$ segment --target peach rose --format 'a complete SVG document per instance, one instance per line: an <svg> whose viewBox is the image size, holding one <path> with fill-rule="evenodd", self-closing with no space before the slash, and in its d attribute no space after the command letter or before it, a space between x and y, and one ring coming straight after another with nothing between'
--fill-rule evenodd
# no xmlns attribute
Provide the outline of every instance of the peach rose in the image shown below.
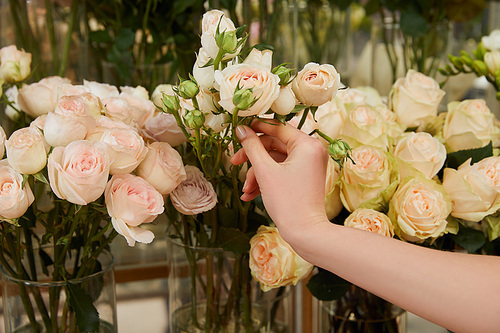
<svg viewBox="0 0 500 333"><path fill-rule="evenodd" d="M143 161L148 151L142 138L136 131L130 128L111 128L103 132L100 141L110 146L110 148L114 151L113 158L113 162L111 163L110 174L125 173L129 173L135 170L138 165Z"/></svg>
<svg viewBox="0 0 500 333"><path fill-rule="evenodd" d="M19 106L25 113L34 118L44 114L54 111L57 101L56 95L54 92L61 85L70 83L69 79L56 76L44 78L37 82L27 85L26 84L21 87L18 92L18 102Z"/></svg>
<svg viewBox="0 0 500 333"><path fill-rule="evenodd" d="M412 132L404 134L398 142L394 150L394 155L398 161L401 178L404 178L414 173L407 169L409 168L413 168L423 173L428 178L432 178L440 171L444 164L447 157L447 154L445 146L430 134L425 132Z"/></svg>
<svg viewBox="0 0 500 333"><path fill-rule="evenodd" d="M388 216L395 225L396 233L400 238L410 241L417 242L421 242L429 238L434 239L444 234L447 227L447 218L451 212L451 201L444 187L426 177L408 177L404 179L397 189L389 203L389 209Z"/></svg>
<svg viewBox="0 0 500 333"><path fill-rule="evenodd" d="M71 142L84 139L87 135L95 130L96 124L95 118L90 113L90 111L84 99L78 95L70 95L61 97L58 101L54 111L47 114L43 129L45 138L48 144L54 147L59 146L66 146Z"/></svg>
<svg viewBox="0 0 500 333"><path fill-rule="evenodd" d="M293 91L298 101L307 106L319 106L333 99L335 96L340 85L340 76L334 66L328 64L318 65L320 64L310 62L299 72L293 81L292 84Z"/></svg>
<svg viewBox="0 0 500 333"><path fill-rule="evenodd" d="M289 244L285 242L275 227L260 226L256 234L250 239L250 257L249 264L252 276L259 282L263 291L268 291L274 288L290 285L295 285L310 274L314 266L303 259L293 250Z"/></svg>
<svg viewBox="0 0 500 333"><path fill-rule="evenodd" d="M5 159L0 162L0 216L6 219L15 219L20 217L25 213L27 209L34 201L34 196L28 183L23 185L23 176L8 165L7 160Z"/></svg>
<svg viewBox="0 0 500 333"><path fill-rule="evenodd" d="M90 81L84 80L83 82L85 87L89 88L91 93L97 96L102 100L106 98L113 97L118 97L119 93L118 88L115 86L106 83L102 83L94 81Z"/></svg>
<svg viewBox="0 0 500 333"><path fill-rule="evenodd" d="M242 89L253 89L253 97L258 100L252 106L245 110L239 110L238 115L243 117L263 114L269 110L274 101L278 98L280 90L279 82L280 80L278 76L274 74L267 68L259 66L252 66L244 63L226 67L224 70L215 72L216 89L220 90L220 99L219 104L227 111L232 114L235 107L233 100L234 93L238 85Z"/></svg>
<svg viewBox="0 0 500 333"><path fill-rule="evenodd" d="M398 180L394 173L394 162L390 154L377 147L366 145L353 149L351 155L354 163L350 160L347 161L341 171L341 198L345 208L351 212L360 207L365 202L375 198L393 182Z"/></svg>
<svg viewBox="0 0 500 333"><path fill-rule="evenodd" d="M457 170L446 168L443 174L443 186L450 196L452 204L452 210L451 215L455 217L474 222L480 222L484 217L496 212L500 207L500 157L496 156L491 156L471 165L471 159L462 164Z"/></svg>
<svg viewBox="0 0 500 333"><path fill-rule="evenodd" d="M344 121L344 125L341 130L342 137L349 143L353 142L358 144L373 145L387 150L389 144L388 140L386 124L382 119L382 116L372 107L368 105L360 105L351 109Z"/></svg>
<svg viewBox="0 0 500 333"><path fill-rule="evenodd" d="M27 78L31 71L30 64L31 66L32 53L28 53L23 50L18 50L15 45L9 45L11 46L6 46L0 49L0 79L8 83L13 83L20 82Z"/></svg>
<svg viewBox="0 0 500 333"><path fill-rule="evenodd" d="M129 105L126 100L119 97L109 97L102 100L105 107L105 114L109 119L120 121L130 125L135 124L132 115L132 109Z"/></svg>
<svg viewBox="0 0 500 333"><path fill-rule="evenodd" d="M120 174L114 175L108 183L105 190L105 201L106 207L114 228L118 233L125 237L129 246L134 246L136 241L143 243L151 243L154 238L154 234L150 231L137 227L142 224L151 222L160 214L164 212L164 203L162 195L150 184L145 180L138 176L130 174Z"/></svg>
<svg viewBox="0 0 500 333"><path fill-rule="evenodd" d="M139 165L136 171L137 175L143 178L155 187L157 191L164 195L168 194L177 187L180 183L186 179L186 173L182 159L179 153L166 142L154 142L148 146L148 151L144 160Z"/></svg>
<svg viewBox="0 0 500 333"><path fill-rule="evenodd" d="M8 163L13 169L22 174L34 174L42 170L45 166L47 162L47 153L49 148L46 144L43 134L37 127L25 127L14 131L5 144Z"/></svg>
<svg viewBox="0 0 500 333"><path fill-rule="evenodd" d="M371 209L358 208L350 214L344 222L345 226L367 231L389 237L394 237L394 228L388 216L382 213L375 210Z"/></svg>
<svg viewBox="0 0 500 333"><path fill-rule="evenodd" d="M346 116L346 110L344 104L340 102L336 97L333 100L325 103L319 106L316 112L315 116L317 123L318 129L333 139L337 139L340 135L342 128L343 128ZM325 145L327 145L326 139L324 141Z"/></svg>
<svg viewBox="0 0 500 333"><path fill-rule="evenodd" d="M194 215L208 211L215 207L217 200L217 195L211 183L206 180L202 172L195 166L185 165L186 179L179 184L170 194L170 198L174 207L181 213L185 215Z"/></svg>
<svg viewBox="0 0 500 333"><path fill-rule="evenodd" d="M488 107L483 99L474 99L458 102L452 102L448 104L448 110L442 130L442 135L448 147L453 151L483 147L491 141L498 147L500 135L499 130L494 125L495 117Z"/></svg>
<svg viewBox="0 0 500 333"><path fill-rule="evenodd" d="M107 184L111 162L108 152L109 147L99 142L95 142L81 140L72 142L65 147L55 147L49 156L47 165L50 187L57 197L64 199L74 204L85 205L96 200L102 195Z"/></svg>
<svg viewBox="0 0 500 333"><path fill-rule="evenodd" d="M389 107L397 114L398 122L408 127L417 126L428 117L435 117L438 111L438 107L446 92L440 89L439 84L436 80L423 74L410 69L404 77L397 79L391 89L389 97Z"/></svg>

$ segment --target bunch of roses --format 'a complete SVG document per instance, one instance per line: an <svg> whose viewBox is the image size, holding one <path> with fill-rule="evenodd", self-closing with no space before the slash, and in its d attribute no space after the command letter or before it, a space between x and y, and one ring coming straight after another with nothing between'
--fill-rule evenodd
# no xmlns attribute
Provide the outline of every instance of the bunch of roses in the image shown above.
<svg viewBox="0 0 500 333"><path fill-rule="evenodd" d="M29 182L24 182L28 175L34 175L38 181L46 181L55 197L76 205L87 205L103 198L114 228L119 234L123 235L131 247L137 242L150 243L154 237L151 231L140 229L140 224L152 222L164 209L164 200L187 176L180 154L172 147L184 142L185 138L172 115L163 113L149 98L149 94L143 87L117 87L102 83L85 81L82 85L72 85L68 79L54 76L45 78L37 82L20 86L12 85L4 94L8 101L7 114L14 119L23 118L25 112L32 120L28 126L17 129L7 139L3 129L1 129L0 144L2 157L5 149L6 158L1 161L0 182L0 217L13 224L23 215L35 199L39 210L45 194L34 196ZM23 68L24 52L11 47L7 48L10 61L5 58L5 48L1 50L2 78L15 77L10 83L16 83L28 75L17 76L11 73L12 68ZM158 99L161 93L155 91L151 97Z"/></svg>
<svg viewBox="0 0 500 333"><path fill-rule="evenodd" d="M333 100L320 106L316 113L316 122L309 120L306 125L308 131L318 128L331 137L346 140L352 149L352 161L347 161L341 170L333 161L328 171L326 189L327 196L325 201L329 218L333 219L344 209L350 214L343 224L350 226L417 243L430 243L446 233L457 233L459 224L469 225L486 220L488 227L478 225L476 229L486 228L490 241L499 236L498 229L499 221L490 217L500 209L500 156L491 156L472 162L471 157L456 169L447 165L447 154L466 149L483 148L491 142L493 147L500 147L498 122L488 108L484 100L479 99L449 102L446 112L437 112L444 94L435 80L411 69L405 77L398 79L394 84L386 104L375 89L368 87L350 88L340 91Z"/></svg>

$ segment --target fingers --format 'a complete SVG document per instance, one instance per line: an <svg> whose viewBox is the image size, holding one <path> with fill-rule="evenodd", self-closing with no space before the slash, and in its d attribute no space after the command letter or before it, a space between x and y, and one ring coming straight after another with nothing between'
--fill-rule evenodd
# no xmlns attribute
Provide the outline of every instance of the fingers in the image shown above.
<svg viewBox="0 0 500 333"><path fill-rule="evenodd" d="M254 173L254 169L251 168L247 171L246 178L242 191L243 191L241 198L244 201L249 201L255 199L261 193Z"/></svg>
<svg viewBox="0 0 500 333"><path fill-rule="evenodd" d="M307 134L296 128L292 126L288 125L283 125L278 121L272 120L268 120L264 121L254 120L251 125L253 130L258 133L262 133L278 138L285 146L289 146L292 143L298 138L309 137Z"/></svg>
<svg viewBox="0 0 500 333"><path fill-rule="evenodd" d="M266 148L261 140L253 130L246 126L238 126L236 129L236 133L243 147L244 153L237 152L231 160L235 164L240 164L249 159L252 164L264 167L269 166L268 167L275 164L275 162L269 154Z"/></svg>

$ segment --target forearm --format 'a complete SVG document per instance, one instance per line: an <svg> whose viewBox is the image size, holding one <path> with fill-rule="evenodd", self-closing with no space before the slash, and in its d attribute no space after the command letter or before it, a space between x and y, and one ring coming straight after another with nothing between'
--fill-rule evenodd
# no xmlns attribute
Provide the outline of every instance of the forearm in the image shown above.
<svg viewBox="0 0 500 333"><path fill-rule="evenodd" d="M477 256L433 250L368 232L327 223L319 223L309 230L296 236L291 236L289 241L297 252L307 261L331 271L351 282L411 312L456 332L491 332L497 329L500 312L500 303L497 298L500 294L500 257Z"/></svg>

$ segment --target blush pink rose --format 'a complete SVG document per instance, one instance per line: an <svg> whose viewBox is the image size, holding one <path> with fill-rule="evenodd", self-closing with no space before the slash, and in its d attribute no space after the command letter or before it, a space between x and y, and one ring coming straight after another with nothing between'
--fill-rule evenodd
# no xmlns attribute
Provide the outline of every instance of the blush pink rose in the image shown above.
<svg viewBox="0 0 500 333"><path fill-rule="evenodd" d="M137 124L139 128L143 127L146 121L155 115L156 107L152 101L148 99L146 90L146 98L144 98L144 94L134 90L128 93L122 91L118 96L126 101L131 109L132 114L132 118ZM128 89L124 91L129 91ZM124 89L122 86L122 90Z"/></svg>
<svg viewBox="0 0 500 333"><path fill-rule="evenodd" d="M54 111L47 114L44 125L44 132L45 138L48 144L54 147L67 145L71 142L84 139L89 133L93 132L96 126L95 118L91 115L90 110L85 100L80 95L70 95L61 97L58 101Z"/></svg>
<svg viewBox="0 0 500 333"><path fill-rule="evenodd" d="M185 215L194 215L208 211L215 207L217 200L217 195L211 183L207 181L202 172L197 167L188 165L185 167L186 175L186 179L179 184L170 194L170 198L174 207L181 213Z"/></svg>
<svg viewBox="0 0 500 333"><path fill-rule="evenodd" d="M81 140L70 143L65 147L56 147L49 156L47 165L50 187L57 197L64 199L74 204L85 205L98 199L103 193L108 180L111 161L108 151L109 147L99 142L95 142Z"/></svg>
<svg viewBox="0 0 500 333"><path fill-rule="evenodd" d="M162 195L150 184L145 180L138 176L130 174L119 174L113 176L106 186L105 193L105 200L107 211L111 218L113 226L118 233L125 237L129 246L134 246L135 242L150 243L154 238L154 234L150 231L137 227L142 224L151 222L160 214L164 211L164 203Z"/></svg>
<svg viewBox="0 0 500 333"><path fill-rule="evenodd" d="M295 252L287 242L285 242L275 227L260 226L256 235L251 238L250 243L250 257L249 264L252 276L259 282L263 291L268 291L274 288L290 285L295 285L310 274L314 266L303 259Z"/></svg>
<svg viewBox="0 0 500 333"><path fill-rule="evenodd" d="M47 113L54 111L57 101L56 94L54 93L60 85L71 83L69 79L56 76L52 76L44 78L37 82L27 85L23 85L18 91L18 97L17 101L20 107L25 113L34 118Z"/></svg>
<svg viewBox="0 0 500 333"><path fill-rule="evenodd" d="M10 167L5 159L0 162L0 216L6 219L13 219L21 217L34 200L33 194L28 183L23 185L23 176Z"/></svg>
<svg viewBox="0 0 500 333"><path fill-rule="evenodd" d="M166 195L175 189L182 181L186 179L186 173L182 159L179 153L166 142L154 142L148 146L148 151L144 160L139 165L136 171L137 175L143 178L155 187L161 194Z"/></svg>
<svg viewBox="0 0 500 333"><path fill-rule="evenodd" d="M187 141L187 139L181 128L178 125L174 116L174 115L162 112L157 112L153 117L148 119L141 130L141 133L144 138L149 141L153 141L166 142L172 146L175 147Z"/></svg>

